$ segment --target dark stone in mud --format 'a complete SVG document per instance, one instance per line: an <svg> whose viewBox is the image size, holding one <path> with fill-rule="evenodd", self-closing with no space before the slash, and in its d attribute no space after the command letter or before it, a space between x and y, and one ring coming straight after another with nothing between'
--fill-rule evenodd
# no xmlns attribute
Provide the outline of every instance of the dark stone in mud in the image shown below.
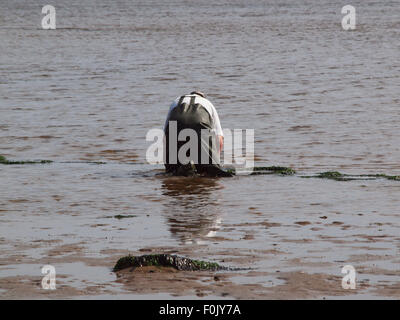
<svg viewBox="0 0 400 320"><path fill-rule="evenodd" d="M54 161L49 160L45 160L27 161L12 161L5 158L4 156L0 155L0 164L7 165L14 165L31 164L42 164L51 163Z"/></svg>
<svg viewBox="0 0 400 320"><path fill-rule="evenodd" d="M123 269L129 268L133 268L149 266L172 267L180 271L199 271L206 270L213 271L224 270L228 270L229 268L221 266L217 263L194 260L188 258L167 254L150 254L152 255L133 256L129 255L119 259L113 269L114 272L119 271Z"/></svg>

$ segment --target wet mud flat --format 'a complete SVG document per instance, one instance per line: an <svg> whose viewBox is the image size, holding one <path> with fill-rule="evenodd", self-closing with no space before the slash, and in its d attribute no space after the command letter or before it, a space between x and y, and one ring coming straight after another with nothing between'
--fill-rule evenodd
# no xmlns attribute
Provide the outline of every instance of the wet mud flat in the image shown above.
<svg viewBox="0 0 400 320"><path fill-rule="evenodd" d="M278 299L399 298L400 201L399 196L400 155L398 127L399 97L398 32L398 4L390 1L356 1L357 29L348 32L341 29L341 4L327 0L265 2L245 0L217 4L213 1L175 1L172 6L163 1L153 1L151 6L135 1L55 1L58 28L49 33L39 27L40 9L30 0L4 0L7 10L0 10L0 34L3 45L0 51L0 86L3 94L0 101L0 155L4 155L0 165L0 299L101 298L274 298ZM261 166L280 166L296 169L296 174L276 174L214 179L157 176L146 163L147 131L162 127L170 104L177 96L198 88L206 93L218 111L223 128L236 129L255 128L255 161ZM180 271L150 266L113 272L114 265L122 256L170 254L248 270ZM56 291L43 290L41 267L48 264L56 268ZM344 265L353 265L357 274L356 290L344 290L341 285Z"/></svg>
<svg viewBox="0 0 400 320"><path fill-rule="evenodd" d="M399 181L384 179L366 180L304 179L300 173L290 175L274 174L225 178L181 177L159 175L160 171L145 166L124 164L54 163L0 166L8 188L1 193L0 280L0 298L72 298L170 298L189 297L251 299L333 299L343 297L399 299L400 274L398 269L399 225L396 212ZM118 260L127 256L148 256L167 253L230 268L203 270L178 270L169 266L145 265L134 268L113 269ZM41 266L48 264L53 265L57 272L57 290L42 290ZM341 269L350 263L357 271L357 286L355 290L343 290ZM240 191L242 199L236 197Z"/></svg>

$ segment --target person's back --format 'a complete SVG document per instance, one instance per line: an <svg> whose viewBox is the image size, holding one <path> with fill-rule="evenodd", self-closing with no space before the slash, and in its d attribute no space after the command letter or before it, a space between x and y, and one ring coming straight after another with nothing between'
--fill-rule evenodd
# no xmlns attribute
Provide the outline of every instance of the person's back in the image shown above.
<svg viewBox="0 0 400 320"><path fill-rule="evenodd" d="M178 173L182 166L186 166L191 162L195 165L196 171L200 173L206 173L216 167L219 167L219 155L223 142L223 134L218 115L215 108L209 100L207 100L201 92L193 92L189 95L185 95L177 98L170 107L164 128L166 139L166 145L165 164L167 172Z"/></svg>

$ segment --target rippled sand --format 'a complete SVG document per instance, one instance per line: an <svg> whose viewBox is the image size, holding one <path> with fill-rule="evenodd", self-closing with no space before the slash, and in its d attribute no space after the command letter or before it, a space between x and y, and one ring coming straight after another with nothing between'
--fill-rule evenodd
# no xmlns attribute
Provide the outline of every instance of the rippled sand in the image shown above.
<svg viewBox="0 0 400 320"><path fill-rule="evenodd" d="M196 88L205 91L218 110L223 128L255 128L256 164L291 166L303 175L332 170L353 174L380 173L400 175L399 102L399 71L400 27L396 2L353 1L357 11L357 30L346 32L341 29L341 3L333 1L257 1L213 2L207 1L142 4L134 1L101 1L51 1L57 11L57 31L40 30L41 7L28 1L2 1L0 18L0 154L14 160L47 159L55 161L51 164L0 166L0 298L166 298L177 297L238 298L400 298L399 257L399 182L380 179L369 181L337 181L275 176L263 176L211 179L166 177L158 174L162 169L146 164L145 153L149 143L144 140L148 129L162 127L170 102L177 96ZM167 252L238 267L253 267L250 271L208 273L114 273L110 270L121 255ZM41 266L53 264L57 271L57 291L41 290ZM357 290L342 290L342 266L352 264L357 272Z"/></svg>

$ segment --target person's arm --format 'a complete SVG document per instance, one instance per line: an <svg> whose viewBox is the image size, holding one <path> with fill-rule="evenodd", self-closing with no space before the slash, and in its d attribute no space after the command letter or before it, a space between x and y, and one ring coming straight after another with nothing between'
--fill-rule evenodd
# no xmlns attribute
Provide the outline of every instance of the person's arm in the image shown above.
<svg viewBox="0 0 400 320"><path fill-rule="evenodd" d="M219 148L219 152L220 154L223 149L224 141L224 136L218 136L219 140L220 150Z"/></svg>
<svg viewBox="0 0 400 320"><path fill-rule="evenodd" d="M221 126L220 121L218 114L218 113L213 105L212 106L213 112L214 124L216 132L217 139L217 143L219 143L219 150L220 154L223 149L224 140L224 136L223 131Z"/></svg>
<svg viewBox="0 0 400 320"><path fill-rule="evenodd" d="M217 112L214 106L213 110L214 126L215 124L216 135L223 137L224 136L223 131L221 126L219 117Z"/></svg>

